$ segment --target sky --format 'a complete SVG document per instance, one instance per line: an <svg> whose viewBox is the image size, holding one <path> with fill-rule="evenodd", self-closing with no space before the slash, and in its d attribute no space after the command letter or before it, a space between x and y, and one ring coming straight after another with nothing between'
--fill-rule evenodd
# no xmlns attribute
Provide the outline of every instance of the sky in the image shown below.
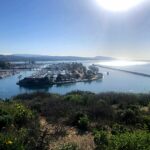
<svg viewBox="0 0 150 150"><path fill-rule="evenodd" d="M150 59L150 1L146 0L137 6L129 10L121 12L115 12L107 10L97 4L97 0L0 0L0 54L36 54L58 56L106 56L130 59Z"/></svg>

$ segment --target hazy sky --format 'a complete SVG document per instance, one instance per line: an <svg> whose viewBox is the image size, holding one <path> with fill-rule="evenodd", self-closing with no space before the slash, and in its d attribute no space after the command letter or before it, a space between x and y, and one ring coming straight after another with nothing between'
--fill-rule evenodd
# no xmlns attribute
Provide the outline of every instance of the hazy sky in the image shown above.
<svg viewBox="0 0 150 150"><path fill-rule="evenodd" d="M115 12L107 11L99 6L96 2L96 0L0 0L0 53L5 54L17 53L21 54L27 54L60 55L92 56L101 55L105 56L109 56L125 58L139 58L150 59L150 1L142 3L136 7L133 8L128 11L120 12Z"/></svg>

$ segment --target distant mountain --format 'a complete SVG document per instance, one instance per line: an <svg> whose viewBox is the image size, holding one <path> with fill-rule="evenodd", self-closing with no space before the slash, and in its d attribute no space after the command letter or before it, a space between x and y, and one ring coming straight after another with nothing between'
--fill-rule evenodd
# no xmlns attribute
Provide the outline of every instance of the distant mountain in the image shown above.
<svg viewBox="0 0 150 150"><path fill-rule="evenodd" d="M0 61L25 61L25 58L23 57L11 55L0 55Z"/></svg>
<svg viewBox="0 0 150 150"><path fill-rule="evenodd" d="M91 57L85 57L69 56L48 56L38 55L22 54L14 54L12 55L0 55L0 61L26 61L30 60L37 61L63 61L67 60L70 61L85 60L111 60L115 58L101 56Z"/></svg>
<svg viewBox="0 0 150 150"><path fill-rule="evenodd" d="M94 59L99 60L113 60L117 58L103 56L97 56L95 57L94 58Z"/></svg>
<svg viewBox="0 0 150 150"><path fill-rule="evenodd" d="M29 54L13 54L13 56L26 57L41 57L43 55L39 55Z"/></svg>

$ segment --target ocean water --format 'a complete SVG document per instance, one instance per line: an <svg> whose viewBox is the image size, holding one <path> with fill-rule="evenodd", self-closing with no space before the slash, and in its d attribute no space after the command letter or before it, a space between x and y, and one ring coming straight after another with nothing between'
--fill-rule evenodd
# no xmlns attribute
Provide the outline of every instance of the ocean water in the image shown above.
<svg viewBox="0 0 150 150"><path fill-rule="evenodd" d="M148 77L140 76L123 72L119 71L102 68L99 68L100 72L102 72L104 75L103 79L95 81L89 82L81 82L69 84L59 85L60 86L55 85L47 88L45 88L39 89L41 88L32 89L20 87L15 84L18 82L18 78L19 74L3 79L0 80L0 98L9 98L22 93L28 93L38 91L53 92L51 93L65 94L69 92L79 90L86 91L90 91L96 93L113 91L114 92L122 92L143 93L149 93L150 91L150 77ZM150 63L148 62L127 62L119 62L109 61L102 62L88 61L84 61L83 64L87 66L91 64L97 64L104 65L125 70L134 71L142 73L150 74ZM19 73L25 77L30 75L34 72L28 71L24 71L24 72ZM106 73L109 72L109 75Z"/></svg>

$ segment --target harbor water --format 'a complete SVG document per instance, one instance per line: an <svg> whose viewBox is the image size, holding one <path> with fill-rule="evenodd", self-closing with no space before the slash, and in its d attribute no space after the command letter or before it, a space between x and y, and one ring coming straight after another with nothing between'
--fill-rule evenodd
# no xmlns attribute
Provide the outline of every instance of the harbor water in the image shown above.
<svg viewBox="0 0 150 150"><path fill-rule="evenodd" d="M34 72L32 71L23 71L16 75L5 78L0 80L0 98L9 98L22 93L28 93L38 91L50 92L52 93L65 94L69 92L78 90L85 91L90 91L95 93L106 92L112 92L110 91L117 92L122 92L143 93L149 93L150 91L150 77L146 77L127 73L115 70L111 70L106 68L100 68L100 73L101 71L104 75L103 79L97 80L98 81L86 82L81 82L65 84L60 85L56 85L45 88L40 89L40 87L38 88L27 88L19 87L19 86L15 84L19 81L18 76L22 74L22 77L26 77L32 74ZM108 62L110 63L105 63L105 65L121 69L143 73L150 74L150 63L148 62L143 63L120 65L113 65L113 62ZM103 62L99 62L87 61L82 63L87 66L91 64L97 64L104 65Z"/></svg>

